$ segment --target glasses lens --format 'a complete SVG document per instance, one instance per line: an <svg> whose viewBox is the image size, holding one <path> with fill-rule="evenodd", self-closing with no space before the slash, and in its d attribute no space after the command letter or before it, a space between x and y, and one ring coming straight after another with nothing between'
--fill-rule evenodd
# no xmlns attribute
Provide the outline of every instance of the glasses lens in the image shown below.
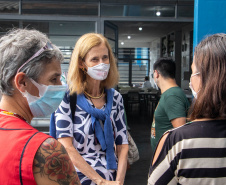
<svg viewBox="0 0 226 185"><path fill-rule="evenodd" d="M45 49L45 50L48 49L49 50L53 50L53 47L51 43L47 42Z"/></svg>

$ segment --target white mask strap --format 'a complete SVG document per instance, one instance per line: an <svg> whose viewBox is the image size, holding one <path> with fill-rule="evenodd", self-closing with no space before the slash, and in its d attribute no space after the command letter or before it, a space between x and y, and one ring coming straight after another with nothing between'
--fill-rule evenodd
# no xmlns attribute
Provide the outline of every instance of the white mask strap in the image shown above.
<svg viewBox="0 0 226 185"><path fill-rule="evenodd" d="M38 88L39 92L39 97L41 97L45 94L46 90L48 87L47 85L37 83L37 82L30 78L29 77L30 80L33 84L34 85Z"/></svg>
<svg viewBox="0 0 226 185"><path fill-rule="evenodd" d="M191 75L192 78L194 76L200 74L200 72L198 72L196 73Z"/></svg>

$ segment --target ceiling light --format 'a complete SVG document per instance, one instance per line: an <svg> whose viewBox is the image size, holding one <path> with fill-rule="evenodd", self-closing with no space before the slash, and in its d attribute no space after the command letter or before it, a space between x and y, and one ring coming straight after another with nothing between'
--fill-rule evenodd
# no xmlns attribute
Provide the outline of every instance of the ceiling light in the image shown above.
<svg viewBox="0 0 226 185"><path fill-rule="evenodd" d="M131 39L131 36L126 37L129 39Z"/></svg>
<svg viewBox="0 0 226 185"><path fill-rule="evenodd" d="M139 27L139 31L142 31L142 27Z"/></svg>
<svg viewBox="0 0 226 185"><path fill-rule="evenodd" d="M160 10L159 12L158 10L156 13L156 16L160 16L161 14Z"/></svg>
<svg viewBox="0 0 226 185"><path fill-rule="evenodd" d="M124 45L124 42L121 42L121 45Z"/></svg>

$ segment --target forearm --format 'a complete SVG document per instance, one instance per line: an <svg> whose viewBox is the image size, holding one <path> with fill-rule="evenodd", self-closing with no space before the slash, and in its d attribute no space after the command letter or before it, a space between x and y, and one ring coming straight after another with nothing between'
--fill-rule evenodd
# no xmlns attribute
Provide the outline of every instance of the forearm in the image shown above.
<svg viewBox="0 0 226 185"><path fill-rule="evenodd" d="M184 125L186 122L186 117L178 117L180 118L176 118L172 120L171 121L171 122L174 128Z"/></svg>
<svg viewBox="0 0 226 185"><path fill-rule="evenodd" d="M128 150L129 148L127 144L122 144L124 145L117 145L117 149L118 159L118 168L117 172L116 181L120 181L120 184L123 185L125 177L127 166Z"/></svg>
<svg viewBox="0 0 226 185"><path fill-rule="evenodd" d="M104 182L104 179L90 166L78 152L74 147L70 147L66 148L67 151L72 161L72 162L81 172L95 183L98 184L100 184Z"/></svg>

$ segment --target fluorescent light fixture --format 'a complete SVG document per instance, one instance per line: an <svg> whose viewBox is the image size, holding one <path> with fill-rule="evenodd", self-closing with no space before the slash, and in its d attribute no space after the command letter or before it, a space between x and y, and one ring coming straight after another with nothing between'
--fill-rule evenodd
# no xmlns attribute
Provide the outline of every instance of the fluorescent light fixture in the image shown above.
<svg viewBox="0 0 226 185"><path fill-rule="evenodd" d="M142 27L139 27L139 31L142 31Z"/></svg>
<svg viewBox="0 0 226 185"><path fill-rule="evenodd" d="M161 14L160 10L159 12L158 10L156 13L156 16L160 16Z"/></svg>
<svg viewBox="0 0 226 185"><path fill-rule="evenodd" d="M126 37L129 39L131 39L131 36Z"/></svg>
<svg viewBox="0 0 226 185"><path fill-rule="evenodd" d="M124 42L121 42L121 45L124 45Z"/></svg>

